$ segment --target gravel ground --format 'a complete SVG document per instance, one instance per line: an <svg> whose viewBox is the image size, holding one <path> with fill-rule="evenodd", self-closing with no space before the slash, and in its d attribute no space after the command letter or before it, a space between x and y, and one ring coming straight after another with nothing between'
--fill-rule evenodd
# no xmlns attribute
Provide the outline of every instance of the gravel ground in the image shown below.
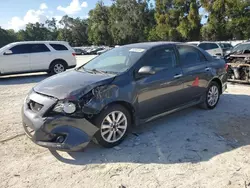
<svg viewBox="0 0 250 188"><path fill-rule="evenodd" d="M1 115L0 122L0 187L70 187L89 187L94 188L107 187L122 188L151 187L184 188L188 187L197 188L209 187L216 188L245 188L250 187L250 140L249 136L250 132L250 87L245 85L229 85L227 92L223 95L216 109L211 111L207 111L194 107L170 115L150 123L140 126L134 130L120 146L112 149L105 149L91 143L84 152L72 153L50 151L34 144L24 135L21 123L20 109L25 96L30 89L40 81L46 78L47 74L34 74L22 76L12 76L0 78L0 111ZM77 59L79 64L85 63L87 57L82 57Z"/></svg>

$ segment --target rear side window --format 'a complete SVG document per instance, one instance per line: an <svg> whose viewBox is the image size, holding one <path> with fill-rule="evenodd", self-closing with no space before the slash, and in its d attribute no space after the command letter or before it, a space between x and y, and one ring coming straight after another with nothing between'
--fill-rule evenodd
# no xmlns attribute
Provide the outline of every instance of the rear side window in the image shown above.
<svg viewBox="0 0 250 188"><path fill-rule="evenodd" d="M9 49L10 50L11 50L13 54L21 54L30 53L31 51L31 45L29 44L19 44L21 45L17 45Z"/></svg>
<svg viewBox="0 0 250 188"><path fill-rule="evenodd" d="M198 46L204 50L210 50L219 48L217 44L213 43L202 43L198 45Z"/></svg>
<svg viewBox="0 0 250 188"><path fill-rule="evenodd" d="M61 44L50 44L50 46L52 46L55 50L60 51L65 51L69 49L65 46Z"/></svg>
<svg viewBox="0 0 250 188"><path fill-rule="evenodd" d="M207 61L205 57L199 50L194 47L190 46L177 46L177 48L179 52L181 64L185 66L200 64L202 64L206 61Z"/></svg>
<svg viewBox="0 0 250 188"><path fill-rule="evenodd" d="M31 53L36 53L45 52L49 52L50 51L48 47L44 44L32 44L31 47Z"/></svg>
<svg viewBox="0 0 250 188"><path fill-rule="evenodd" d="M176 66L176 57L174 49L171 47L163 47L165 48L156 49L155 51L151 52L147 58L147 60L144 66L150 66L154 67L155 70L158 71L165 69L170 69Z"/></svg>

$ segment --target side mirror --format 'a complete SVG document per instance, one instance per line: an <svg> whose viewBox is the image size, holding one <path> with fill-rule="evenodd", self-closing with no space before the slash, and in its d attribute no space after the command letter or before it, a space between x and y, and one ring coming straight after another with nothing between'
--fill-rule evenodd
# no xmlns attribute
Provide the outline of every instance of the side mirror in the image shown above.
<svg viewBox="0 0 250 188"><path fill-rule="evenodd" d="M10 50L8 50L4 52L4 55L10 55L14 53Z"/></svg>
<svg viewBox="0 0 250 188"><path fill-rule="evenodd" d="M143 76L144 74L144 76L148 75L152 75L156 73L155 72L153 68L154 67L148 66L144 66L140 68L138 72L138 74Z"/></svg>

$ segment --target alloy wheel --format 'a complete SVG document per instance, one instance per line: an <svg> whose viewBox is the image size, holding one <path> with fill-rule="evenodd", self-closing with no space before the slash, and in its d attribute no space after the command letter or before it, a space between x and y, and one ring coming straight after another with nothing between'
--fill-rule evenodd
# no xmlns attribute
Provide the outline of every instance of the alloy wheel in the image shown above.
<svg viewBox="0 0 250 188"><path fill-rule="evenodd" d="M54 68L54 72L57 74L65 71L65 68L62 64L58 63L60 64L55 64Z"/></svg>
<svg viewBox="0 0 250 188"><path fill-rule="evenodd" d="M128 121L126 116L123 112L119 111L114 111L110 113L104 118L104 119L101 125L101 135L103 139L107 142L112 143L119 141L123 136L126 133Z"/></svg>
<svg viewBox="0 0 250 188"><path fill-rule="evenodd" d="M213 106L217 104L219 97L219 90L217 86L213 85L212 88L211 86L208 92L207 101L210 106Z"/></svg>

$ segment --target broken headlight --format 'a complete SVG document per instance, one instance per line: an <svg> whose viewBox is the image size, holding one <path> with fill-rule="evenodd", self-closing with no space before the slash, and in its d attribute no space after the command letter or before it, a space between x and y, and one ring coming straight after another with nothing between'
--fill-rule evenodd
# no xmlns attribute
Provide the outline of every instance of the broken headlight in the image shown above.
<svg viewBox="0 0 250 188"><path fill-rule="evenodd" d="M67 102L59 101L55 106L53 109L54 112L63 113L63 112L67 114L71 114L75 112L76 110L76 105L72 102Z"/></svg>

